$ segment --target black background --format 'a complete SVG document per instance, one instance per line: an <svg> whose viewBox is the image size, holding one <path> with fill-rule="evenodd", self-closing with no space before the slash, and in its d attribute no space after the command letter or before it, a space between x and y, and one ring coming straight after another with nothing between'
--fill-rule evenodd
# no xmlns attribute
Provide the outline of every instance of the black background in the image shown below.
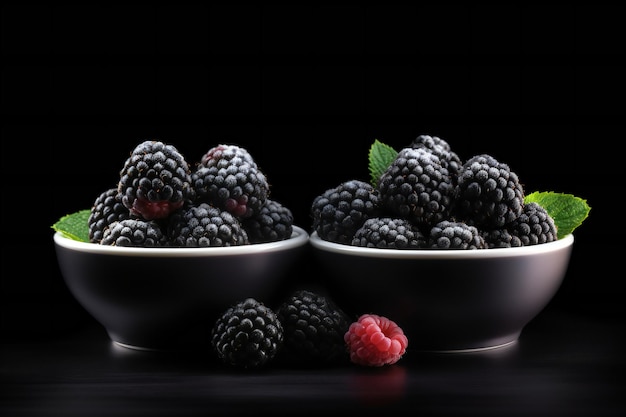
<svg viewBox="0 0 626 417"><path fill-rule="evenodd" d="M193 164L210 148L223 142L247 147L270 181L272 197L292 209L297 225L310 229L309 206L316 195L350 178L368 179L367 154L375 138L399 149L421 133L443 137L462 159L485 152L510 165L523 181L526 191L558 191L585 198L592 209L589 217L576 232L575 250L567 277L554 302L559 307L616 321L622 312L623 192L623 141L625 137L624 14L619 5L445 5L288 5L9 5L2 5L2 337L7 340L64 337L91 320L65 288L56 263L51 226L60 216L90 207L100 192L114 186L127 155L144 139L158 139L175 145Z"/></svg>

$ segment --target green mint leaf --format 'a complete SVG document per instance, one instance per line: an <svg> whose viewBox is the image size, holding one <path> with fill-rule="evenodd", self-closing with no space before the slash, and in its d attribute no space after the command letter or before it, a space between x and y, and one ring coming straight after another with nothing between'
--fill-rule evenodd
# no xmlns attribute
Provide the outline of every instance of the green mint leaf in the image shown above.
<svg viewBox="0 0 626 417"><path fill-rule="evenodd" d="M370 181L373 186L376 187L379 178L389 166L397 156L398 152L393 149L392 147L381 142L376 138L374 142L371 146L369 152L369 165Z"/></svg>
<svg viewBox="0 0 626 417"><path fill-rule="evenodd" d="M66 215L62 217L55 223L51 226L53 230L60 233L66 237L75 240L89 243L89 232L88 219L91 211L87 208L86 210L82 210L75 213Z"/></svg>
<svg viewBox="0 0 626 417"><path fill-rule="evenodd" d="M553 219L557 228L557 238L559 239L571 233L578 227L579 227L588 216L591 208L584 199L570 194L551 192L533 192L525 197L524 203L535 202L544 208Z"/></svg>

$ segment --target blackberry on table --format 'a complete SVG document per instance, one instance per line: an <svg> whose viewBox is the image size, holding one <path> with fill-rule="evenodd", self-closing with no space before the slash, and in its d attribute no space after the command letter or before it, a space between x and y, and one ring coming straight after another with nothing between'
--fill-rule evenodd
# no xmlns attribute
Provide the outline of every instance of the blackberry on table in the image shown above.
<svg viewBox="0 0 626 417"><path fill-rule="evenodd" d="M102 239L105 229L114 222L132 218L133 217L127 207L124 206L121 200L121 195L116 188L111 188L101 193L96 199L91 208L88 220L89 236L90 243L99 243Z"/></svg>
<svg viewBox="0 0 626 417"><path fill-rule="evenodd" d="M463 222L445 220L434 225L431 229L428 238L428 246L433 249L456 249L463 250L486 249L487 245L480 231L475 227Z"/></svg>
<svg viewBox="0 0 626 417"><path fill-rule="evenodd" d="M241 221L243 228L246 230L250 243L261 243L278 241L287 239L292 236L294 219L291 210L277 201L268 198L263 206L259 211L252 216Z"/></svg>
<svg viewBox="0 0 626 417"><path fill-rule="evenodd" d="M247 149L234 145L227 145L223 144L211 148L202 158L191 177L197 200L201 202L209 203L224 210L241 219L252 217L260 211L269 195L269 184L265 175L258 166Z"/></svg>
<svg viewBox="0 0 626 417"><path fill-rule="evenodd" d="M425 148L405 148L399 151L395 159L379 179L378 186L381 202L385 210L397 217L406 218L419 226L430 226L448 217L453 199L454 187L447 169L443 166L439 157Z"/></svg>
<svg viewBox="0 0 626 417"><path fill-rule="evenodd" d="M350 243L356 231L369 218L378 216L380 212L378 191L370 184L360 180L353 179L342 183L335 187L328 189L314 199L311 208L312 226L321 239L333 242L346 244Z"/></svg>
<svg viewBox="0 0 626 417"><path fill-rule="evenodd" d="M155 221L146 221L139 219L125 219L111 224L105 229L100 243L101 245L131 247L161 247L167 245L167 240L160 227Z"/></svg>
<svg viewBox="0 0 626 417"><path fill-rule="evenodd" d="M426 247L426 238L417 226L416 226L408 220L403 218L375 217L366 220L362 227L357 230L351 243L352 246L388 249L420 249Z"/></svg>
<svg viewBox="0 0 626 417"><path fill-rule="evenodd" d="M284 344L283 353L286 361L302 364L328 364L348 359L346 348L343 337L349 326L351 321L347 314L342 310L328 297L308 290L297 290L288 297L275 311L284 328Z"/></svg>
<svg viewBox="0 0 626 417"><path fill-rule="evenodd" d="M223 247L245 245L250 243L246 232L238 219L228 212L212 206L206 202L201 204L187 206L173 214L169 220L167 234L171 246L188 247Z"/></svg>
<svg viewBox="0 0 626 417"><path fill-rule="evenodd" d="M146 220L150 220L167 218L170 214L182 207L185 202L194 198L194 192L191 186L191 174L190 169L184 157L174 146L155 140L149 140L141 143L133 150L130 156L125 162L120 174L120 180L118 184L118 190L122 197L122 203L135 215Z"/></svg>
<svg viewBox="0 0 626 417"><path fill-rule="evenodd" d="M522 214L514 220L511 224L507 225L507 229L514 235L520 239L522 246L526 246L547 243L557 240L557 229L553 219L542 206L534 202L523 205Z"/></svg>
<svg viewBox="0 0 626 417"><path fill-rule="evenodd" d="M458 177L458 183L456 187L456 197L454 211L455 216L459 219L483 229L493 229L500 228L513 221L522 213L524 201L524 191L517 175L507 164L501 163L492 156L485 154L473 156L465 162Z"/></svg>
<svg viewBox="0 0 626 417"><path fill-rule="evenodd" d="M219 358L226 364L243 368L256 368L264 366L274 359L282 347L284 339L283 327L276 314L273 310L254 298L247 298L224 311L214 324L211 330L211 343Z"/></svg>

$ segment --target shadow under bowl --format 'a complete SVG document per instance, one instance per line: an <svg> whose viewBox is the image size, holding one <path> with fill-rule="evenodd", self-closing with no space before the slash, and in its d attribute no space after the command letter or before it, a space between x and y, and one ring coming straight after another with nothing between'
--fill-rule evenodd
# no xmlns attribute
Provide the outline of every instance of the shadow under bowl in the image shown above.
<svg viewBox="0 0 626 417"><path fill-rule="evenodd" d="M517 341L524 327L544 309L558 290L566 274L574 241L572 234L553 242L517 248L469 250L395 250L357 247L324 241L314 231L309 238L316 260L326 275L324 285L337 304L352 314L372 313L387 317L402 327L409 340L409 350L458 352L491 349L509 345Z"/></svg>
<svg viewBox="0 0 626 417"><path fill-rule="evenodd" d="M274 242L228 247L194 248L157 248L115 247L75 241L55 232L54 239L58 263L66 285L77 300L106 330L111 340L120 345L137 349L156 350L196 350L208 346L211 328L219 315L232 305L248 297L264 302L272 299L307 246L309 234L295 225L290 239Z"/></svg>

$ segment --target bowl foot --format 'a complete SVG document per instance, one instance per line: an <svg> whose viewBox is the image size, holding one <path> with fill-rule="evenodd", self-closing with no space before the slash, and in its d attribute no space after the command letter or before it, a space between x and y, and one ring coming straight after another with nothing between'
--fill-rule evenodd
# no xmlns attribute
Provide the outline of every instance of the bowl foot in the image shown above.
<svg viewBox="0 0 626 417"><path fill-rule="evenodd" d="M154 352L162 352L171 351L171 349L166 349L154 348L139 346L129 344L120 342L112 339L112 343L116 346L127 349L139 351Z"/></svg>
<svg viewBox="0 0 626 417"><path fill-rule="evenodd" d="M417 349L417 352L430 353L462 353L483 352L493 350L505 349L514 345L518 342L518 338L501 344L472 348L445 349Z"/></svg>

